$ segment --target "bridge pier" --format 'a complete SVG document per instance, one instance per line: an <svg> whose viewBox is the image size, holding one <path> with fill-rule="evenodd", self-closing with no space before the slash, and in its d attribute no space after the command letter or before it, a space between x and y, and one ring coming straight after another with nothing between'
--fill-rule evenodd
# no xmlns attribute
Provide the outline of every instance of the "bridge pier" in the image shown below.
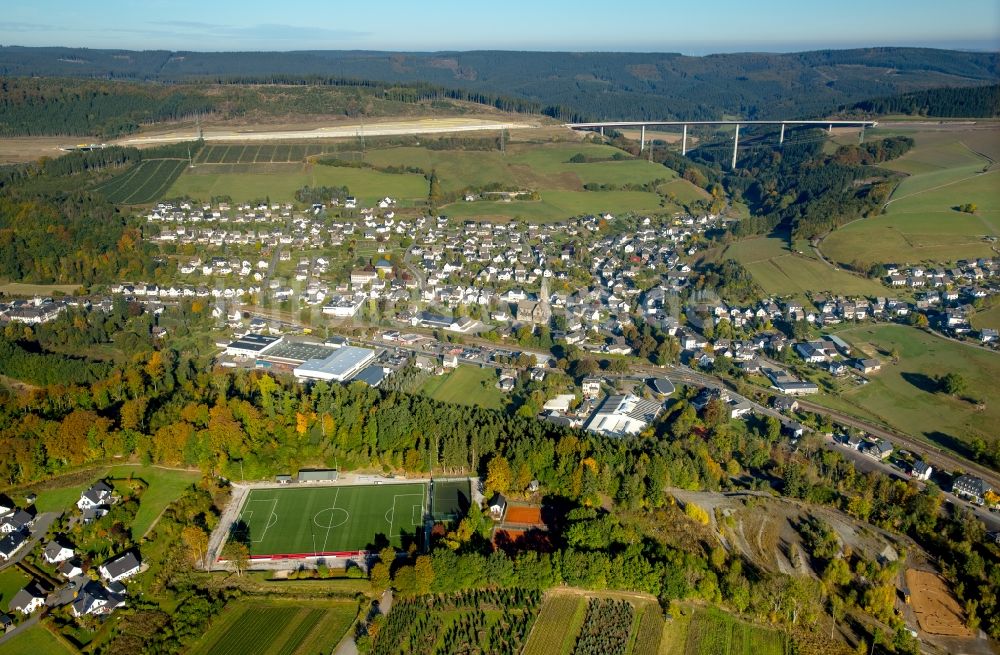
<svg viewBox="0 0 1000 655"><path fill-rule="evenodd" d="M737 122L736 129L734 139L734 144L732 160L731 168L734 170L736 169L737 159L737 151L738 147L739 133L740 126Z"/></svg>
<svg viewBox="0 0 1000 655"><path fill-rule="evenodd" d="M640 152L643 152L645 148L645 125L644 123L641 127L640 150Z"/></svg>
<svg viewBox="0 0 1000 655"><path fill-rule="evenodd" d="M780 128L779 145L783 145L783 143L785 135L785 125L786 124L782 123Z"/></svg>
<svg viewBox="0 0 1000 655"><path fill-rule="evenodd" d="M859 137L859 144L863 144L864 142L865 127L863 123L860 128Z"/></svg>
<svg viewBox="0 0 1000 655"><path fill-rule="evenodd" d="M602 126L598 129L600 129L600 134L603 138L604 136L604 126Z"/></svg>
<svg viewBox="0 0 1000 655"><path fill-rule="evenodd" d="M829 124L828 127L828 134L831 134L832 136L832 124Z"/></svg>
<svg viewBox="0 0 1000 655"><path fill-rule="evenodd" d="M682 156L685 156L687 148L686 146L687 140L687 128L688 128L687 124L683 124L682 143Z"/></svg>

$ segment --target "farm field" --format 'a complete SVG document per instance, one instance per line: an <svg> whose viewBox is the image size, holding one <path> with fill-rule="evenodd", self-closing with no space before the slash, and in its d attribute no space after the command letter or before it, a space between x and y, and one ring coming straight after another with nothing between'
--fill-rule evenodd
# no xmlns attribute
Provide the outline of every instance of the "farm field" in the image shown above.
<svg viewBox="0 0 1000 655"><path fill-rule="evenodd" d="M435 400L459 404L480 406L492 409L502 409L508 399L495 385L498 380L496 370L491 368L481 368L470 365L460 365L457 369L444 375L429 378L420 389L421 393Z"/></svg>
<svg viewBox="0 0 1000 655"><path fill-rule="evenodd" d="M194 655L281 655L297 653L328 653L340 640L355 618L357 609L356 603L348 601L282 600L244 599L230 603L190 651Z"/></svg>
<svg viewBox="0 0 1000 655"><path fill-rule="evenodd" d="M525 639L534 622L540 600L540 593L534 590L512 589L487 589L448 594L428 595L412 598L397 598L385 624L379 631L371 651L372 655L422 655L429 653L521 653Z"/></svg>
<svg viewBox="0 0 1000 655"><path fill-rule="evenodd" d="M1000 148L1000 129L971 131L935 132L899 131L916 139L916 146L904 156L883 166L909 175L896 188L883 214L856 221L833 232L823 241L822 250L827 257L838 262L856 261L906 263L950 261L994 254L985 236L1000 236L1000 170L994 167L987 173L981 172L990 162L982 153L995 157ZM959 213L954 207L971 202L979 207L975 215Z"/></svg>
<svg viewBox="0 0 1000 655"><path fill-rule="evenodd" d="M720 610L696 608L691 614L674 618L666 623L659 651L660 655L785 655L787 651L786 639L781 632L748 624Z"/></svg>
<svg viewBox="0 0 1000 655"><path fill-rule="evenodd" d="M873 375L867 385L846 391L838 397L850 406L846 411L862 410L885 423L902 431L928 440L967 456L967 440L977 436L992 436L1000 422L1000 403L995 382L1000 376L1000 355L965 344L956 343L911 327L899 325L867 325L840 330L836 333L862 353L879 358L883 363L882 370ZM980 412L970 401L935 392L934 378L950 372L958 373L967 381L968 395L983 400L985 406ZM895 348L899 354L899 363L893 363L889 355ZM824 395L819 395L816 401L826 404Z"/></svg>
<svg viewBox="0 0 1000 655"><path fill-rule="evenodd" d="M322 144L311 143L309 144L262 144L208 145L201 150L195 161L196 164L220 164L237 163L242 164L265 163L296 163L304 161L308 157L330 151L329 147Z"/></svg>
<svg viewBox="0 0 1000 655"><path fill-rule="evenodd" d="M664 619L657 603L652 600L629 598L614 592L580 593L554 590L547 594L525 647L524 655L560 654L617 653L632 655L657 655L663 633Z"/></svg>
<svg viewBox="0 0 1000 655"><path fill-rule="evenodd" d="M525 647L523 655L567 655L571 653L583 622L586 611L586 598L582 596L550 594L545 600Z"/></svg>
<svg viewBox="0 0 1000 655"><path fill-rule="evenodd" d="M5 655L72 655L74 652L44 627L40 625L35 625L20 633L4 643L0 650Z"/></svg>
<svg viewBox="0 0 1000 655"><path fill-rule="evenodd" d="M95 189L101 193L111 202L119 204L144 204L153 202L163 197L166 191L188 166L187 160L179 159L152 159L143 161L129 171L116 176Z"/></svg>
<svg viewBox="0 0 1000 655"><path fill-rule="evenodd" d="M387 543L400 547L417 538L427 511L427 486L423 483L372 486L313 486L305 485L284 489L257 489L250 491L241 509L240 520L245 523L251 556L329 554L376 549Z"/></svg>
<svg viewBox="0 0 1000 655"><path fill-rule="evenodd" d="M807 291L851 295L865 295L870 296L885 295L887 290L880 282L857 276L843 270L835 270L815 257L810 250L804 250L799 254L788 249L785 240L775 237L758 237L740 241L726 247L719 259L733 258L742 263L767 293L782 296L797 296L803 299Z"/></svg>
<svg viewBox="0 0 1000 655"><path fill-rule="evenodd" d="M365 161L378 166L415 166L427 171L436 170L443 192L457 191L469 187L497 183L542 191L547 189L582 191L584 183L612 184L643 183L658 179L677 179L675 172L660 165L637 159L610 161L611 156L625 154L611 146L583 143L552 143L547 144L511 144L505 153L493 151L434 150L417 147L388 148L370 151L365 154ZM600 161L570 164L569 159L578 154Z"/></svg>
<svg viewBox="0 0 1000 655"><path fill-rule="evenodd" d="M305 186L347 186L352 194L357 196L361 205L370 205L382 197L389 196L397 200L410 202L427 200L428 182L422 175L409 173L403 174L390 174L369 170L298 163L290 164L276 164L251 164L242 172L225 172L217 166L208 164L189 169L174 182L167 193L171 197L188 196L205 202L214 196L229 196L236 202L251 201L268 197L273 202L293 202L295 192Z"/></svg>

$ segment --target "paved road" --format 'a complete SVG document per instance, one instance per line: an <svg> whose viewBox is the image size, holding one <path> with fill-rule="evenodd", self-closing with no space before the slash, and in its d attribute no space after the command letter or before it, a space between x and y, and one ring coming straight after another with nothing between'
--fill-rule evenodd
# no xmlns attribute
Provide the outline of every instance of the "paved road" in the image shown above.
<svg viewBox="0 0 1000 655"><path fill-rule="evenodd" d="M37 611L34 614L7 633L0 635L0 646L22 632L26 631L38 622L42 613ZM40 653L37 655L45 655Z"/></svg>
<svg viewBox="0 0 1000 655"><path fill-rule="evenodd" d="M3 570L18 563L33 549L43 536L47 533L49 528L52 524L61 514L53 512L47 512L39 514L30 530L30 536L27 542L15 553L14 557L0 566L0 570Z"/></svg>

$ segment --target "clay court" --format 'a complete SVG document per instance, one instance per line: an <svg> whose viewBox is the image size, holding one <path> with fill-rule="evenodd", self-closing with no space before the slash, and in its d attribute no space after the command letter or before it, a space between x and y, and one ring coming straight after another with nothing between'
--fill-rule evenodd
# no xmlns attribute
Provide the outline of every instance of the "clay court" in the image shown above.
<svg viewBox="0 0 1000 655"><path fill-rule="evenodd" d="M540 508L527 506L514 506L512 505L508 507L504 520L504 523L534 525L543 525Z"/></svg>
<svg viewBox="0 0 1000 655"><path fill-rule="evenodd" d="M963 611L957 601L949 591L943 579L935 573L910 569L905 574L910 593L910 601L916 614L920 629L929 634L959 637L972 637L973 633L965 626Z"/></svg>

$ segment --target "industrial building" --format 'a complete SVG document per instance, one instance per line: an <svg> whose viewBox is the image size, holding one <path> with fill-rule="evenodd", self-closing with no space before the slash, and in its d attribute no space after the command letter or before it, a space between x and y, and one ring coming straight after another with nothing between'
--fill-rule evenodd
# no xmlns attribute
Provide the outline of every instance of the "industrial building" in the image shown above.
<svg viewBox="0 0 1000 655"><path fill-rule="evenodd" d="M328 355L322 358L315 358L304 362L293 370L295 377L300 380L317 380L343 382L348 380L375 360L377 354L374 350L352 346L344 346L334 350Z"/></svg>
<svg viewBox="0 0 1000 655"><path fill-rule="evenodd" d="M228 356L242 358L249 358L258 357L272 349L282 342L283 338L279 336L270 336L254 334L248 334L235 340L226 347L225 354Z"/></svg>
<svg viewBox="0 0 1000 655"><path fill-rule="evenodd" d="M622 436L636 434L653 422L662 410L662 406L658 403L630 394L626 395L614 395L606 397L587 423L586 430L608 436Z"/></svg>

